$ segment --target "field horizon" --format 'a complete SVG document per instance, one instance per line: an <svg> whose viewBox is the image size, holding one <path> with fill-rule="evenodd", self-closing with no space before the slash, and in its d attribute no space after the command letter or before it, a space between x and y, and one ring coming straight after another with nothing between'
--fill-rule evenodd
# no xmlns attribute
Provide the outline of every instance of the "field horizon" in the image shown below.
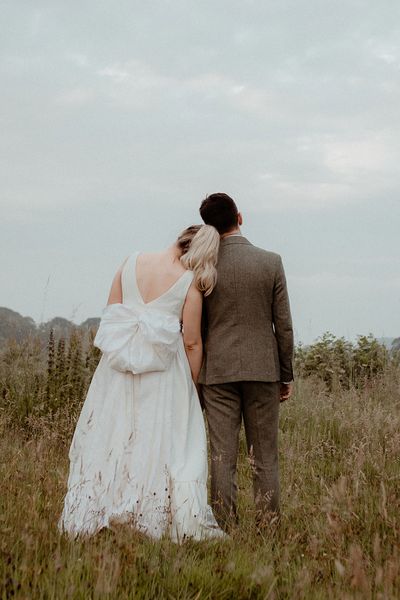
<svg viewBox="0 0 400 600"><path fill-rule="evenodd" d="M74 317L67 318L58 314L46 320L36 320L29 315L25 315L13 309L4 306L0 306L0 350L9 341L13 339L20 342L25 338L31 336L39 336L46 343L49 332L53 329L56 337L67 337L73 329L77 329L85 331L90 329L97 328L100 322L100 316L91 316L79 321ZM394 342L400 342L400 337L396 331L393 336L375 336L370 330L352 337L351 341L356 341L357 338L367 335L373 335L383 345L390 350ZM297 339L296 343L301 345L310 346L321 338L326 333L322 331L321 333L308 341Z"/></svg>

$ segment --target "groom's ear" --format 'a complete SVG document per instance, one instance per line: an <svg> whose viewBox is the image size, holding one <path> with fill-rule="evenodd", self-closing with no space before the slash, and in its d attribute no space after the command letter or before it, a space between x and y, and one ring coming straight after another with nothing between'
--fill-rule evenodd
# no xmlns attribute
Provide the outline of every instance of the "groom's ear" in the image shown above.
<svg viewBox="0 0 400 600"><path fill-rule="evenodd" d="M238 212L238 225L241 226L242 226L243 222L243 218L241 212Z"/></svg>

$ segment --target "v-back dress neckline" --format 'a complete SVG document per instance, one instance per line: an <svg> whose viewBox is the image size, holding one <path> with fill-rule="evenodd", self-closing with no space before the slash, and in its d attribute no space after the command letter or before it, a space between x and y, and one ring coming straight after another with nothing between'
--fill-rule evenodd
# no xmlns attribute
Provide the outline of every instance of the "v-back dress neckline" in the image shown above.
<svg viewBox="0 0 400 600"><path fill-rule="evenodd" d="M139 298L143 305L147 306L161 299L174 289L181 280L189 273L192 273L188 270L184 270L186 271L168 288L163 293L149 301L145 301L141 292L138 284L137 273L137 263L138 257L142 254L139 252L137 252L134 262L133 269L134 270L133 277L136 290Z"/></svg>

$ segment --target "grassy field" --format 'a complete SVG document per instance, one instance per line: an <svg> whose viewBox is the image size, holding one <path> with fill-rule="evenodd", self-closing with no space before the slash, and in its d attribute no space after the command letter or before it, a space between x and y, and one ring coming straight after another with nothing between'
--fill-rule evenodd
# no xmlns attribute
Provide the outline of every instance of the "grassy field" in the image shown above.
<svg viewBox="0 0 400 600"><path fill-rule="evenodd" d="M328 392L320 381L309 379L297 381L295 398L282 405L280 423L280 454L282 497L282 521L261 536L254 529L251 490L251 468L242 442L240 460L240 526L229 540L175 545L166 540L154 543L123 526L102 532L90 540L73 542L59 535L56 526L61 509L68 469L67 453L76 415L32 416L24 427L17 426L4 407L0 413L0 500L1 598L35 598L196 599L280 599L287 598L328 599L362 598L393 599L400 597L400 503L400 370L395 368L362 390Z"/></svg>

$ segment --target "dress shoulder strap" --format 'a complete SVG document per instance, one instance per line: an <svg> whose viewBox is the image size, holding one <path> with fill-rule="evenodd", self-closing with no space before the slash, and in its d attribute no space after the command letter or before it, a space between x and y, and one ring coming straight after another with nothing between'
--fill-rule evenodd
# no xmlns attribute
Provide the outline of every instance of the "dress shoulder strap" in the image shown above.
<svg viewBox="0 0 400 600"><path fill-rule="evenodd" d="M136 259L139 252L135 251L127 257L122 269L121 275L122 297L122 303L132 303L136 298L135 275Z"/></svg>
<svg viewBox="0 0 400 600"><path fill-rule="evenodd" d="M194 274L193 271L187 270L182 276L180 282L180 289L179 291L183 301L184 301L188 292L189 288L192 283L194 278Z"/></svg>

